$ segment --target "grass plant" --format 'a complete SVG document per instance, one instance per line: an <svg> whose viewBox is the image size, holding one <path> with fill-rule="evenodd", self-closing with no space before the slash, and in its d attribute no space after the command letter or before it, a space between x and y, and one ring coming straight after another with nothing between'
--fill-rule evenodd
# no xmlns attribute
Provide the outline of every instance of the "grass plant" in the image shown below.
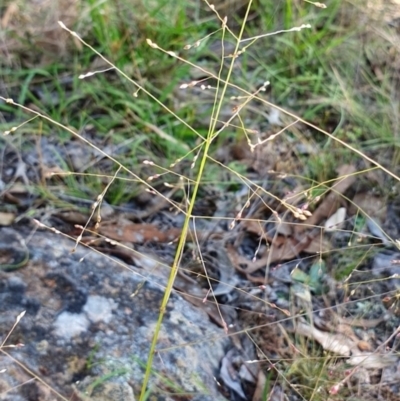
<svg viewBox="0 0 400 401"><path fill-rule="evenodd" d="M60 26L80 50L71 53L69 62L60 60L34 68L30 66L4 66L0 74L8 93L1 96L0 111L4 117L0 125L5 132L35 116L25 127L9 133L8 139L20 150L30 141L27 126L37 140L56 137L65 146L73 140L81 140L100 158L91 167L76 171L68 158L59 160L63 170L55 180L41 183L36 190L51 207L58 209L67 206L54 195L58 185L67 196L84 200L103 199L113 205L129 204L144 187L167 202L171 208L185 217L147 361L139 401L149 398L149 383L160 330L187 242L189 230L202 189L213 188L221 192L233 193L244 186L248 191L247 201L251 206L258 198L277 205L291 215L298 212L279 192L273 193L254 180L241 159L224 163L214 156L232 143L251 142L250 148L257 151L261 142L249 130L271 130L271 135L287 148L288 159L276 176L278 184L289 178L302 182L301 192L312 203L324 194L341 164L358 165L356 176L363 177L377 171L385 178L384 182L374 183L386 199L399 181L398 95L391 90L389 71L378 77L365 58L363 50L365 31L356 16L361 3L333 0L325 4L296 0L248 0L233 17L228 19L208 2L167 1L137 2L138 16L124 0L114 2L89 0L83 7L83 20L91 22L83 37L61 21ZM293 336L293 359L279 361L266 380L263 399L267 399L275 380L293 391L300 399L317 401L329 399L335 385L344 380L344 372L335 370L337 359L313 341ZM359 247L354 244L320 253L332 263L329 274L342 283L350 295L360 284L347 282L379 245L368 243ZM366 212L359 209L359 216L342 231L351 238L365 237ZM163 188L164 183L178 189L179 200L167 198ZM206 62L215 43L219 43L218 62ZM277 113L281 126L268 126L265 120L273 114ZM377 45L394 45L378 34ZM397 247L395 239L387 235L390 244ZM194 90L204 85L203 96ZM111 150L119 147L123 150L110 155ZM242 331L251 333L252 324ZM235 215L223 216L231 222ZM343 392L350 397L351 389ZM232 50L226 42L234 43Z"/></svg>

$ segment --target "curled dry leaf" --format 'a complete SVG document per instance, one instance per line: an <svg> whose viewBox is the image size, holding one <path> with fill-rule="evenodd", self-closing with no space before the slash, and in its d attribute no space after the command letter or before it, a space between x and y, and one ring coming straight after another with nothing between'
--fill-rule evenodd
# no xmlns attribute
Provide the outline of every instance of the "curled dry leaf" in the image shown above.
<svg viewBox="0 0 400 401"><path fill-rule="evenodd" d="M313 339L320 343L322 347L326 350L337 354L346 357L350 356L352 350L356 348L356 345L347 337L341 334L339 334L324 332L316 328L311 326L304 322L300 321L296 328L296 333Z"/></svg>
<svg viewBox="0 0 400 401"><path fill-rule="evenodd" d="M243 399L247 398L243 390L240 382L239 377L234 366L234 354L236 350L231 348L223 358L221 362L220 375L226 386L236 393Z"/></svg>
<svg viewBox="0 0 400 401"><path fill-rule="evenodd" d="M361 353L357 355L352 356L347 362L354 366L361 366L367 369L382 369L389 366L396 364L399 359L396 355L392 354L370 353Z"/></svg>
<svg viewBox="0 0 400 401"><path fill-rule="evenodd" d="M347 212L346 208L342 207L341 207L325 221L325 231L330 232L336 231L342 227L346 217Z"/></svg>

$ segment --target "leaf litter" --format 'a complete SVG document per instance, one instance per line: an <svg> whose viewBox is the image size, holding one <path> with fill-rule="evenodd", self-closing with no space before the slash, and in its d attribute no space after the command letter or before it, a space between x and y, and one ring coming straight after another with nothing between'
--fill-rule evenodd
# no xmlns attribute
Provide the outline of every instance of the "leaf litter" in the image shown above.
<svg viewBox="0 0 400 401"><path fill-rule="evenodd" d="M324 352L338 359L335 369L339 378L341 365L365 372L354 376L360 381L362 376L363 386L370 385L386 370L399 362L395 352L378 347L385 342L384 333L389 333L394 322L390 307L373 311L369 301L362 301L366 310L353 309L351 305L357 298L353 287L344 288L339 281L334 280L321 257L333 249L328 236L345 229L353 215L344 216L343 195L350 190L356 179L356 168L352 165L339 166L337 175L318 202L312 203L303 210L305 196L300 190L296 201L287 205L278 203L273 213L265 194L238 218L236 202L244 203L237 194L214 207L214 219L197 217L191 226L181 266L173 288L189 302L204 310L212 321L224 328L228 333L244 330L256 345L257 354L250 359L259 360L251 377L238 373L250 358L242 354L241 346L233 346L222 362L220 376L225 386L242 398L256 390L265 379L264 363L273 364L272 372L279 376L278 366L285 360L294 360L302 355L312 343L319 344ZM169 207L179 201L176 191L164 192L165 200L155 207L131 209L125 213L107 204L111 211L102 213L101 223L90 225L82 238L82 242L123 260L129 264L134 264L157 276L161 286L165 285L169 276L175 244L181 232L182 217ZM54 208L48 218L54 227L64 221L64 232L76 236L82 232L82 223L89 216L85 212L71 209L63 212ZM395 277L399 268L390 261L400 259L394 252L388 252L385 260L382 253L376 254L371 272L374 277ZM300 352L298 337L313 341ZM376 282L376 293L383 293ZM233 229L228 226L235 220Z"/></svg>

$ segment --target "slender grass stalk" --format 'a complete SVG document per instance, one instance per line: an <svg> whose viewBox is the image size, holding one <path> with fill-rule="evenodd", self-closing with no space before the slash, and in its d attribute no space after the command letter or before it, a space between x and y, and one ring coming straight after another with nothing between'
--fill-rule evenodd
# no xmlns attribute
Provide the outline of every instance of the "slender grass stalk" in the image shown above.
<svg viewBox="0 0 400 401"><path fill-rule="evenodd" d="M139 401L144 401L151 372L153 360L164 314L172 291L174 282L177 274L182 256L190 222L199 187L201 181L208 157L209 149L213 139L216 126L221 109L223 101L233 69L235 58L233 56L221 94L218 101L220 79L219 78L215 101L217 105L213 110L210 126L204 146L204 149L200 163L199 169L186 215L181 234L178 244L170 274L164 294L160 309L160 313L156 325L148 357L146 369ZM246 12L236 44L235 50L235 54L237 54L244 31L251 6L253 0L250 0ZM223 65L223 57L221 62L221 66L218 79L222 73ZM225 27L226 21L223 21L223 32L225 32Z"/></svg>

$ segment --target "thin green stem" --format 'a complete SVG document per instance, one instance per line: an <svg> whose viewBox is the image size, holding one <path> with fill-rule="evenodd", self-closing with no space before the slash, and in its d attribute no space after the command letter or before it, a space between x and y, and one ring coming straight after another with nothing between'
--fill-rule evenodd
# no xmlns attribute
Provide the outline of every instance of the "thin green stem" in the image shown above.
<svg viewBox="0 0 400 401"><path fill-rule="evenodd" d="M174 282L177 274L182 256L190 222L199 187L203 174L208 156L209 149L213 139L213 135L215 131L222 104L228 85L235 61L233 56L224 85L219 98L218 93L218 88L215 100L217 106L213 111L213 117L211 120L207 138L204 145L204 149L200 163L199 169L186 215L181 234L177 247L170 275L166 287L160 309L160 313L156 324L152 341L150 348L139 401L144 401L151 372L153 360L162 323L165 312L173 287ZM235 54L237 54L239 49L240 43L244 30L252 2L252 0L250 0L248 6L237 42L236 43ZM221 62L221 68L219 72L219 78L221 74L224 61L222 57ZM224 22L223 34L226 28Z"/></svg>

